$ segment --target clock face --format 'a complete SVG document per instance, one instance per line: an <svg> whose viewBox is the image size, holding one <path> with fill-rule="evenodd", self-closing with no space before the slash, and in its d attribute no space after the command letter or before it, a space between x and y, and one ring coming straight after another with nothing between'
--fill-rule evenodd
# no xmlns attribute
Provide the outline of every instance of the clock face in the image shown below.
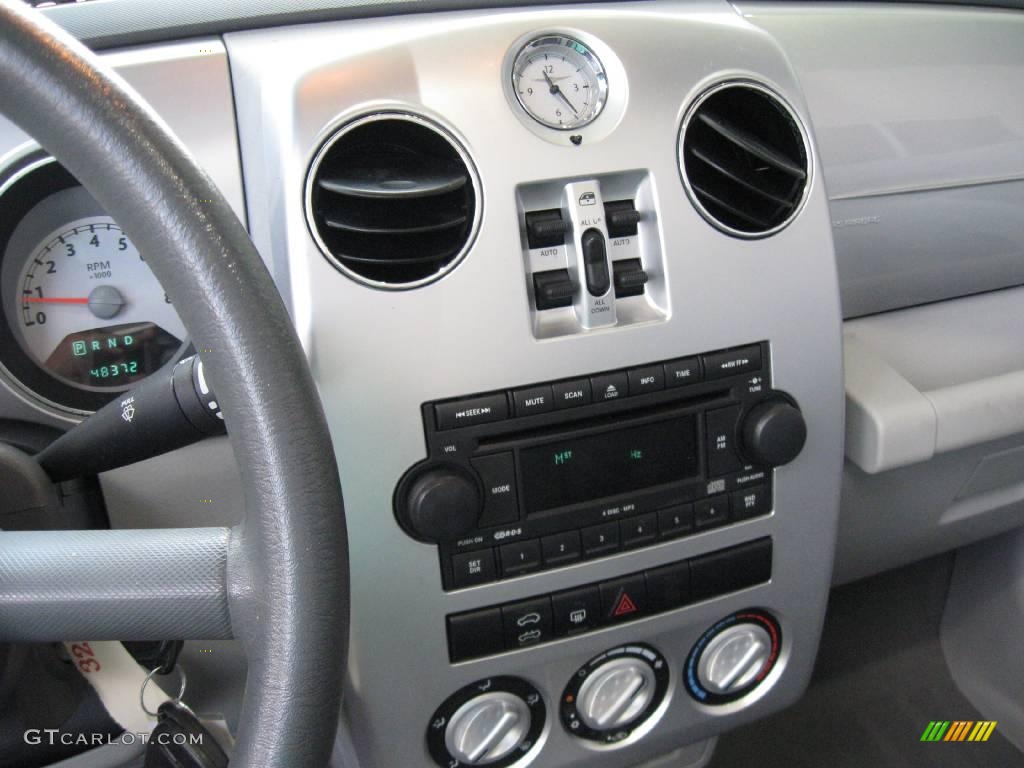
<svg viewBox="0 0 1024 768"><path fill-rule="evenodd" d="M571 38L560 36L544 36L536 39L524 46L515 59L511 75L513 88L521 106L533 119L552 129L569 131L584 127L596 119L605 105L607 93L607 80L603 66L596 56L583 44Z"/></svg>

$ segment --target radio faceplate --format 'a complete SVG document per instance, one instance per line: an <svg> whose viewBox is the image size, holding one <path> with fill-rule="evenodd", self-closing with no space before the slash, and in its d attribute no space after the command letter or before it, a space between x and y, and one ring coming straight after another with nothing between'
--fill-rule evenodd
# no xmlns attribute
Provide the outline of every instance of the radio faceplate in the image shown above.
<svg viewBox="0 0 1024 768"><path fill-rule="evenodd" d="M600 372L572 379L422 405L428 458L408 471L395 490L396 516L411 536L438 544L444 589L459 589L569 564L696 533L771 512L771 467L749 463L740 453L742 423L753 407L772 397L769 343L765 342L622 370ZM422 522L423 506L434 505L445 520L437 531ZM451 522L463 514L461 525Z"/></svg>

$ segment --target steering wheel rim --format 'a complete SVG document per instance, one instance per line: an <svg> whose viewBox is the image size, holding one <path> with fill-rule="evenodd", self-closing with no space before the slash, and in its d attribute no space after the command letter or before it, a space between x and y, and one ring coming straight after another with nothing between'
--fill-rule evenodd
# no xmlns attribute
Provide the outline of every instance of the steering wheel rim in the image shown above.
<svg viewBox="0 0 1024 768"><path fill-rule="evenodd" d="M245 521L233 529L0 533L0 640L146 639L175 626L187 640L233 635L242 642L249 664L233 766L309 768L327 763L337 726L348 639L348 561L340 483L328 428L305 355L272 279L241 223L208 177L136 93L77 40L17 0L0 0L0 77L3 113L66 166L132 238L179 310L221 404L244 486Z"/></svg>

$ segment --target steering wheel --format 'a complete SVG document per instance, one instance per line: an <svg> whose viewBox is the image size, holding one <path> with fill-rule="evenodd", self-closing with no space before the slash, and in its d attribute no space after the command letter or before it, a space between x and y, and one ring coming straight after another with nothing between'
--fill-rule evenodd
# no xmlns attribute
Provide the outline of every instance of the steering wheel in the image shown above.
<svg viewBox="0 0 1024 768"><path fill-rule="evenodd" d="M348 562L340 482L328 429L307 361L281 298L249 236L215 186L142 99L75 39L18 0L0 0L0 110L65 165L129 234L178 309L221 404L244 487L245 521L233 528L0 532L0 640L24 642L75 639L186 639L239 638L248 658L248 674L232 766L310 768L327 763L337 726L348 641Z"/></svg>

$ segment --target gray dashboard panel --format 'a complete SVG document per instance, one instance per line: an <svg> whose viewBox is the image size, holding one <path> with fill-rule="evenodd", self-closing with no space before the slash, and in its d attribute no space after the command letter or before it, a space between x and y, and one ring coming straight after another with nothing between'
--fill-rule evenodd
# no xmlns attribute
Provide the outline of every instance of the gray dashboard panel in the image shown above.
<svg viewBox="0 0 1024 768"><path fill-rule="evenodd" d="M596 749L570 736L550 715L539 756L521 761L546 766L637 764L789 704L801 693L812 668L831 572L842 448L842 394L839 302L823 178L815 172L808 206L792 226L767 241L740 242L719 233L702 220L686 199L676 165L676 137L686 105L709 84L728 76L756 77L782 92L809 124L803 97L781 48L722 2L649 3L407 17L228 34L226 40L231 60L252 234L286 294L321 390L340 461L351 540L352 632L345 714L363 764L384 767L428 764L423 736L431 711L460 686L498 673L523 676L542 689L550 707L580 663L621 642L645 640L659 647L673 667L671 698L657 724L643 739L614 750ZM763 339L771 340L775 385L794 394L811 424L807 448L798 460L777 472L774 516L594 562L447 594L442 591L436 549L405 537L392 517L391 494L403 471L426 455L419 405L425 401L594 372ZM317 148L336 126L359 114L390 107L417 110L445 126L465 144L483 184L483 224L472 251L445 279L416 291L384 292L358 285L337 272L316 249L303 218L304 176ZM546 340L534 339L524 281L515 189L523 183L640 169L651 173L666 252L667 322ZM662 616L476 662L448 663L444 615L621 575L763 536L774 536L776 555L772 583ZM510 45L528 32L550 30L596 35L620 57L629 77L629 104L620 125L603 140L576 148L555 146L523 127L503 94L501 64ZM680 667L700 632L731 611L753 605L764 606L779 615L788 639L770 688L712 712L689 699L680 685Z"/></svg>
<svg viewBox="0 0 1024 768"><path fill-rule="evenodd" d="M1024 283L1024 226L1018 213L1024 206L1024 13L1005 10L873 3L737 3L743 17L777 37L798 74L814 119L831 206L844 316L852 317Z"/></svg>

